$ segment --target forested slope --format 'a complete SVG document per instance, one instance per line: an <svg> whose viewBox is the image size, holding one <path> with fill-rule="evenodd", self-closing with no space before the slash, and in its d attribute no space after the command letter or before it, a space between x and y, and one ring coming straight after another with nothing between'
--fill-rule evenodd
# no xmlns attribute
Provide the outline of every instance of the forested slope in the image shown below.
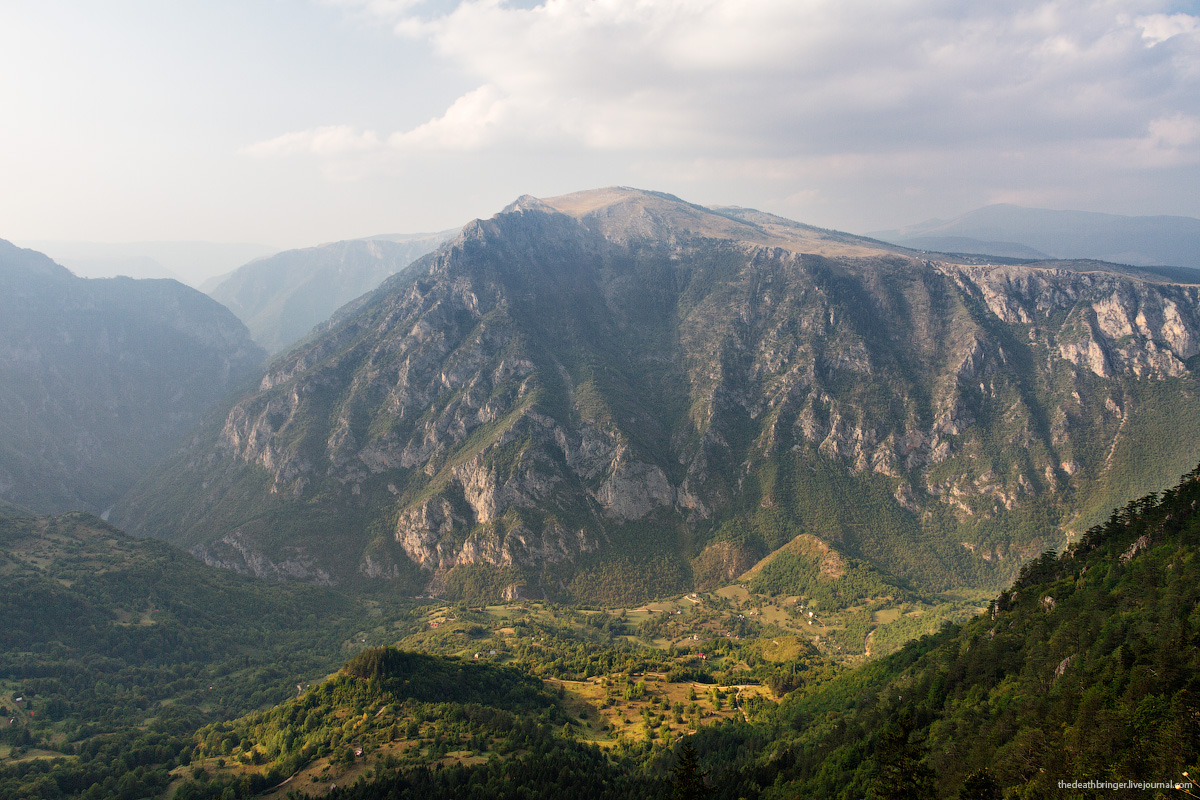
<svg viewBox="0 0 1200 800"><path fill-rule="evenodd" d="M155 796L171 781L168 772L198 726L284 700L296 682L320 678L354 651L346 641L366 609L362 604L318 587L253 581L202 564L162 542L133 539L89 514L74 513L52 518L32 516L15 509L0 516L0 708L0 796L5 798L78 796L99 798Z"/></svg>
<svg viewBox="0 0 1200 800"><path fill-rule="evenodd" d="M1196 469L1176 488L1129 503L1060 556L1048 552L1025 567L1011 589L1000 594L987 615L911 644L893 656L787 698L769 727L726 727L694 736L717 776L722 796L800 797L1029 797L1080 796L1086 792L1058 790L1059 781L1175 781L1200 759L1200 471ZM1121 791L1104 790L1096 795L1121 796ZM1155 796L1130 789L1127 796Z"/></svg>
<svg viewBox="0 0 1200 800"><path fill-rule="evenodd" d="M1016 583L996 599L986 615L910 644L893 656L829 679L821 672L810 673L815 683L792 692L775 710L762 706L740 719L700 729L684 741L698 749L712 796L727 798L1024 798L1097 796L1164 797L1169 790L1060 788L1060 784L1095 781L1126 786L1131 782L1173 782L1195 769L1200 753L1200 472L1197 468L1176 488L1129 503L1060 556L1050 552L1024 566ZM416 743L419 762L391 763L336 796L358 798L454 797L500 790L514 796L551 797L580 790L582 796L633 796L680 786L687 758L680 746L621 747L606 756L571 741L569 723L561 734L550 724L488 762L438 758L437 737ZM585 775L596 783L586 791L577 788Z"/></svg>
<svg viewBox="0 0 1200 800"><path fill-rule="evenodd" d="M703 723L657 736L684 704L672 702L697 675L652 674L651 661L629 651L604 675L566 668L564 644L550 630L516 620L488 637L482 612L458 607L447 646L480 650L481 660L379 649L358 654L334 677L271 709L238 717L272 697L279 699L339 653L353 654L369 636L341 639L357 611L326 589L253 583L206 568L163 545L132 540L82 514L49 520L11 514L0 521L0 575L20 592L5 594L1 699L13 722L0 725L0 794L16 798L144 796L167 788L178 798L282 796L299 790L341 798L519 796L656 797L706 772L713 796L725 798L1031 798L1087 795L1059 782L1175 781L1200 762L1200 478L1197 468L1172 490L1128 503L1063 554L1047 553L1024 566L1017 581L974 620L913 642L890 657L844 672L816 663L812 649L798 651L782 703L728 689L734 714L705 713ZM371 642L441 636L423 613L372 628ZM688 647L673 646L654 661L662 670L696 657ZM619 695L636 681L657 693L649 704ZM765 675L747 665L733 667L727 678L749 684ZM753 644L720 639L694 643L715 658L721 642L753 649ZM700 763L688 774L682 741L698 750ZM538 650L545 652L548 685L534 677ZM1156 792L1105 789L1096 795L1154 797ZM638 709L646 719L645 735L629 736Z"/></svg>

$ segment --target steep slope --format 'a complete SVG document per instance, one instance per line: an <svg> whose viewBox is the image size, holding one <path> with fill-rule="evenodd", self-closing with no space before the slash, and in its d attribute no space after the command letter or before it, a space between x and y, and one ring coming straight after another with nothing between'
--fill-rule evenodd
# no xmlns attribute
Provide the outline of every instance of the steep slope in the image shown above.
<svg viewBox="0 0 1200 800"><path fill-rule="evenodd" d="M1107 273L1101 264L1069 270L931 262L894 247L742 209L706 209L654 192L608 188L544 201L524 197L493 219L468 224L460 236L335 317L321 333L273 364L257 388L204 428L118 511L126 526L181 542L208 561L263 575L321 579L315 564L332 580L392 579L400 590L441 592L452 569L473 564L509 596L530 592L616 601L724 581L805 531L916 586L996 585L1067 526L1080 530L1130 495L1163 486L1200 455L1200 393L1194 372L1200 350L1200 290Z"/></svg>
<svg viewBox="0 0 1200 800"><path fill-rule="evenodd" d="M0 497L38 511L89 510L98 513L108 508L199 419L201 413L259 367L264 355L235 316L202 294L171 280L79 279L43 255L0 241Z"/></svg>
<svg viewBox="0 0 1200 800"><path fill-rule="evenodd" d="M345 303L375 288L385 279L435 248L456 232L448 232L335 242L316 247L286 251L250 262L226 277L208 293L235 313L246 324L255 340L272 354L284 349L301 338Z"/></svg>
<svg viewBox="0 0 1200 800"><path fill-rule="evenodd" d="M986 615L906 646L901 652L824 684L795 691L783 704L773 726L700 732L694 739L721 776L717 796L774 798L895 797L996 797L1175 796L1173 791L1148 792L1121 782L1176 782L1200 760L1200 613L1200 472L1197 468L1173 489L1129 503L1059 556L1049 553L1026 565L1015 584L997 598ZM755 755L737 765L727 756L734 753ZM1086 792L1088 781L1108 783Z"/></svg>
<svg viewBox="0 0 1200 800"><path fill-rule="evenodd" d="M1096 259L1141 266L1167 265L1200 269L1200 219L1174 216L1137 217L1076 211L1061 211L997 204L973 211L948 221L936 220L892 230L870 233L874 237L912 247L955 252L969 252L1039 258L1038 251L1052 257Z"/></svg>
<svg viewBox="0 0 1200 800"><path fill-rule="evenodd" d="M322 588L300 584L269 584L208 567L162 541L134 538L85 513L73 512L52 518L16 513L0 517L0 698L0 797L161 797L172 779L168 772L200 726L278 703L295 694L295 683L320 680L362 646L362 621L380 608Z"/></svg>

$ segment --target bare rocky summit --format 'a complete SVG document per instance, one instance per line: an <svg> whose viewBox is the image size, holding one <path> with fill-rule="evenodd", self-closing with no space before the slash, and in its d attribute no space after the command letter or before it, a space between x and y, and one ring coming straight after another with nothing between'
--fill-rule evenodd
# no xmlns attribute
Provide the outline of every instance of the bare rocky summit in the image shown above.
<svg viewBox="0 0 1200 800"><path fill-rule="evenodd" d="M747 210L702 208L662 194L615 187L544 200L524 196L497 216L468 224L459 236L334 317L318 334L271 364L257 386L207 424L117 510L120 524L182 543L209 562L265 576L326 582L393 581L398 591L611 598L675 591L728 579L803 532L919 586L995 585L1023 561L1129 497L1170 483L1199 457L1200 288L1139 280L1092 264L1007 266L934 261L912 251Z"/></svg>

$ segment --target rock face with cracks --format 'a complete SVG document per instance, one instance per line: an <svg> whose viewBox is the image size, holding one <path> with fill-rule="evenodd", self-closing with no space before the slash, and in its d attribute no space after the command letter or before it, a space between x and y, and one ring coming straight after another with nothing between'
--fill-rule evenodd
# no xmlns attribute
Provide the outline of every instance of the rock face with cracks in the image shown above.
<svg viewBox="0 0 1200 800"><path fill-rule="evenodd" d="M669 564L681 589L698 563L750 563L803 532L928 586L991 582L1049 543L1044 534L1117 497L1139 445L1122 436L1132 428L1176 425L1196 395L1200 288L1143 281L1093 265L1001 266L949 262L744 209L707 209L649 191L607 189L545 200L523 197L495 217L468 224L456 239L340 312L304 345L272 363L256 388L198 433L118 511L123 524L183 542L243 571L321 581L397 580L413 591L449 591L453 571L470 566L508 576L526 591L582 597L580 575L619 561L637 573ZM1175 441L1164 470L1195 462L1200 445Z"/></svg>

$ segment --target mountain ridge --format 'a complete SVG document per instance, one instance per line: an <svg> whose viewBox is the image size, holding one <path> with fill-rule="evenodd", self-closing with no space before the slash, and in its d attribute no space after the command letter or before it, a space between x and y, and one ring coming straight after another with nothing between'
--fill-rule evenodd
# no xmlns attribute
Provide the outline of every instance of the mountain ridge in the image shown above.
<svg viewBox="0 0 1200 800"><path fill-rule="evenodd" d="M68 268L79 277L96 278L123 276L138 279L172 279L201 290L212 277L246 261L276 252L276 248L259 243L188 241L97 242L52 240L24 241L24 246L45 253Z"/></svg>
<svg viewBox="0 0 1200 800"><path fill-rule="evenodd" d="M0 436L0 496L38 511L87 510L102 513L174 445L206 407L251 374L265 355L250 339L244 326L227 310L208 297L173 280L80 279L44 255L0 241Z"/></svg>
<svg viewBox="0 0 1200 800"><path fill-rule="evenodd" d="M1178 216L1129 216L1092 212L1030 208L1008 204L993 204L966 213L950 220L935 219L900 228L870 233L873 237L907 246L933 250L990 254L1000 256L1015 254L1023 247L1053 258L1085 258L1144 267L1163 265L1199 269L1200 262L1200 219ZM1001 248L1013 248L1013 252L995 252Z"/></svg>
<svg viewBox="0 0 1200 800"><path fill-rule="evenodd" d="M1192 360L1200 350L1198 290L1106 272L930 260L905 250L747 210L710 211L665 195L617 187L541 200L524 196L494 218L468 223L457 238L359 301L269 368L257 388L212 423L119 510L125 526L180 542L208 561L252 572L334 582L389 579L408 592L446 591L446 577L458 566L486 566L514 597L526 592L595 599L609 591L653 594L726 579L802 532L811 532L844 553L932 589L966 582L991 585L1046 545L1045 529L1091 518L1148 481L1164 486L1195 455L1186 438L1197 393ZM1163 456L1151 470L1134 469L1147 446L1130 435L1140 429ZM730 556L706 558L710 545Z"/></svg>
<svg viewBox="0 0 1200 800"><path fill-rule="evenodd" d="M245 323L258 343L272 353L279 352L299 340L343 305L375 288L387 277L400 271L453 234L450 230L438 233L373 237L328 243L309 248L289 250L258 258L240 267L206 290L209 295L229 308Z"/></svg>

